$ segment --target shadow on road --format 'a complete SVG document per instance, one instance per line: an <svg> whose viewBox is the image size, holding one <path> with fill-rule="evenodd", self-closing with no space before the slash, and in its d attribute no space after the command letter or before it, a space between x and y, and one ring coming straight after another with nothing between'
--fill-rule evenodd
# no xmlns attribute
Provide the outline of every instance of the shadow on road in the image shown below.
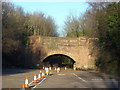
<svg viewBox="0 0 120 90"><path fill-rule="evenodd" d="M80 75L80 77L84 78L91 77L92 80L92 78L96 79L95 83L93 80L93 82L89 82L90 85L92 85L92 88L96 88L96 83L98 87L99 86L100 88L101 84L100 82L102 82L102 86L103 85L108 88L119 88L120 83L117 82L120 80L120 78L119 77L111 76L110 76L96 72L89 72L89 76L85 74L84 75ZM91 80L90 79L90 81L91 81ZM98 80L98 81L97 82L97 80ZM97 84L97 83L98 83L99 84Z"/></svg>
<svg viewBox="0 0 120 90"><path fill-rule="evenodd" d="M5 68L3 69L2 70L2 76L7 75L15 74L28 72L36 70L37 69L25 69L21 68L20 70L20 68L14 69L16 68L11 68L7 69L9 68Z"/></svg>

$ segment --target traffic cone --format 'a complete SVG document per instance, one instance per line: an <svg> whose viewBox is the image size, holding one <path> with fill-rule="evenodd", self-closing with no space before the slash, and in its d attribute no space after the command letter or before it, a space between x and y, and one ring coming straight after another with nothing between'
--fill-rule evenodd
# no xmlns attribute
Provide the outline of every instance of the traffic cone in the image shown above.
<svg viewBox="0 0 120 90"><path fill-rule="evenodd" d="M42 74L42 71L40 69L40 74Z"/></svg>
<svg viewBox="0 0 120 90"><path fill-rule="evenodd" d="M57 70L55 66L55 72Z"/></svg>
<svg viewBox="0 0 120 90"><path fill-rule="evenodd" d="M58 71L60 72L60 67L58 67Z"/></svg>
<svg viewBox="0 0 120 90"><path fill-rule="evenodd" d="M43 67L43 71L45 68L46 67Z"/></svg>
<svg viewBox="0 0 120 90"><path fill-rule="evenodd" d="M25 88L25 84L22 84L22 88Z"/></svg>
<svg viewBox="0 0 120 90"><path fill-rule="evenodd" d="M34 74L34 78L33 82L36 83L37 83L37 78L36 74Z"/></svg>
<svg viewBox="0 0 120 90"><path fill-rule="evenodd" d="M47 76L49 73L49 68L48 69L47 67L45 72Z"/></svg>
<svg viewBox="0 0 120 90"><path fill-rule="evenodd" d="M42 78L46 77L45 76L45 75L42 71Z"/></svg>
<svg viewBox="0 0 120 90"><path fill-rule="evenodd" d="M49 69L50 70L52 70L50 66Z"/></svg>
<svg viewBox="0 0 120 90"><path fill-rule="evenodd" d="M28 84L28 77L26 77L25 81L24 88L28 88L29 87Z"/></svg>
<svg viewBox="0 0 120 90"><path fill-rule="evenodd" d="M67 70L66 66L65 69L66 70Z"/></svg>
<svg viewBox="0 0 120 90"><path fill-rule="evenodd" d="M46 67L43 69L46 70Z"/></svg>
<svg viewBox="0 0 120 90"><path fill-rule="evenodd" d="M76 68L74 66L74 71L76 71Z"/></svg>
<svg viewBox="0 0 120 90"><path fill-rule="evenodd" d="M59 72L59 68L58 67L56 71Z"/></svg>
<svg viewBox="0 0 120 90"><path fill-rule="evenodd" d="M41 80L41 74L39 72L38 76L38 80Z"/></svg>

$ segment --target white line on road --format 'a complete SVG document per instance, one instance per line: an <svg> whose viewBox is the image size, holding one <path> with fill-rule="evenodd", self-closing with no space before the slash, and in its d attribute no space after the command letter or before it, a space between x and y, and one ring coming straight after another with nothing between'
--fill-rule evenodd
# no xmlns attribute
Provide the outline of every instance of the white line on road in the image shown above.
<svg viewBox="0 0 120 90"><path fill-rule="evenodd" d="M46 78L42 79L42 81L38 83L38 84L33 87L34 88L35 88L43 82Z"/></svg>
<svg viewBox="0 0 120 90"><path fill-rule="evenodd" d="M92 79L89 81L87 81L78 76L74 73L70 73L76 76L77 77L79 77L77 78L85 82L107 82L109 83L114 82L118 82L116 83L120 82L120 81L116 81L115 79L103 80L105 79Z"/></svg>
<svg viewBox="0 0 120 90"><path fill-rule="evenodd" d="M78 76L74 73L72 74L75 75L77 77L79 77L77 78L83 81L83 82L87 82L87 81Z"/></svg>
<svg viewBox="0 0 120 90"><path fill-rule="evenodd" d="M95 78L97 79L90 79L93 80L102 80L104 79L99 79Z"/></svg>
<svg viewBox="0 0 120 90"><path fill-rule="evenodd" d="M33 81L28 84L29 85L33 83L33 82Z"/></svg>
<svg viewBox="0 0 120 90"><path fill-rule="evenodd" d="M33 82L32 80L28 85L30 86Z"/></svg>
<svg viewBox="0 0 120 90"><path fill-rule="evenodd" d="M120 81L118 81L114 79L90 79L93 81L87 81L90 82L120 82Z"/></svg>
<svg viewBox="0 0 120 90"><path fill-rule="evenodd" d="M64 74L56 74L59 75L66 75Z"/></svg>

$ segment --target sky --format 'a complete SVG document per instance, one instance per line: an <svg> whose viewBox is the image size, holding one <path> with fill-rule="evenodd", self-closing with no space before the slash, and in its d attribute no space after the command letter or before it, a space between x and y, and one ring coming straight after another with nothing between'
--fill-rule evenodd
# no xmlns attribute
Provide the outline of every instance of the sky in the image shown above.
<svg viewBox="0 0 120 90"><path fill-rule="evenodd" d="M36 12L41 12L45 13L46 16L51 16L54 20L56 24L58 27L58 32L60 35L61 38L64 34L62 33L64 33L63 30L64 23L67 17L68 16L72 14L73 15L78 16L83 13L85 12L88 7L88 3L84 2L13 2L13 4L17 6L20 6L25 10L23 11L31 13Z"/></svg>

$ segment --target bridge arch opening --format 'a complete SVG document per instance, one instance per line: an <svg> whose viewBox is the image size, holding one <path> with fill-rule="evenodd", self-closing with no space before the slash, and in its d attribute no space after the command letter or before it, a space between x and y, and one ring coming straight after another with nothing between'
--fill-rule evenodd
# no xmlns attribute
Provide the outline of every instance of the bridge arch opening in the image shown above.
<svg viewBox="0 0 120 90"><path fill-rule="evenodd" d="M75 60L74 60L70 57L66 55L62 54L53 54L55 55L51 55L47 57L43 60L43 62L45 66L58 67L62 67L73 68L74 64L75 64Z"/></svg>

